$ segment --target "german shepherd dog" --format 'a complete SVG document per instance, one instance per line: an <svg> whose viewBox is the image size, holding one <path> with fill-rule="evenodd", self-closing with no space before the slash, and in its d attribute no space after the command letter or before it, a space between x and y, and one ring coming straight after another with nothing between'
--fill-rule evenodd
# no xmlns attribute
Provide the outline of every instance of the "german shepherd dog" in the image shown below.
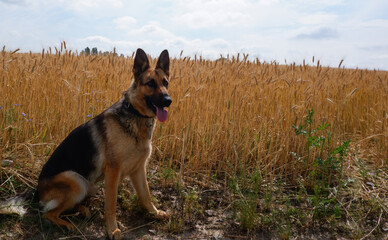
<svg viewBox="0 0 388 240"><path fill-rule="evenodd" d="M122 98L102 113L73 130L56 149L43 167L38 180L38 189L39 200L45 213L43 217L60 226L64 226L70 230L74 228L72 224L58 217L64 210L75 209L90 217L88 208L79 204L87 197L93 194L98 190L94 183L105 179L105 214L106 228L109 238L121 239L121 232L118 228L116 220L116 211L118 188L119 181L125 177L129 176L142 206L157 219L164 219L169 217L167 213L156 208L152 202L146 176L146 165L152 149L151 142L152 133L155 127L155 118L162 122L167 120L168 113L165 107L169 107L172 102L167 90L169 82L169 54L166 49L160 54L155 68L151 68L146 53L141 49L137 49L133 69L134 79L128 90L124 92Z"/></svg>

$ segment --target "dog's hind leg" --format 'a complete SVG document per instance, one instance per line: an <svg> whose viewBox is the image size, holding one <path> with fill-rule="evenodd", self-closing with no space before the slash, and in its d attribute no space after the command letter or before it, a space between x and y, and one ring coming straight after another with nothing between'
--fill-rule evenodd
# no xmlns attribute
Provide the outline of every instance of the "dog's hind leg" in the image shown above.
<svg viewBox="0 0 388 240"><path fill-rule="evenodd" d="M74 226L69 222L61 219L62 218L59 218L60 213L67 209L64 207L67 205L63 204L62 206L58 206L58 207L52 210L45 213L42 217L48 219L57 225L60 226L66 227L69 230L74 230Z"/></svg>
<svg viewBox="0 0 388 240"><path fill-rule="evenodd" d="M59 218L59 216L63 211L68 210L73 208L83 200L87 194L88 190L88 181L83 177L77 173L72 171L67 171L61 173L57 175L51 179L41 180L38 184L38 188L40 199L40 201L44 208L43 211L47 212L42 217L48 219L59 226L63 226L70 230L74 228L72 224L66 221Z"/></svg>
<svg viewBox="0 0 388 240"><path fill-rule="evenodd" d="M86 205L77 204L74 208L75 211L77 211L87 218L90 218L91 216L91 214L88 207L84 206ZM86 196L87 197L89 197L95 195L98 191L98 189L94 183L89 182L88 188L88 192Z"/></svg>

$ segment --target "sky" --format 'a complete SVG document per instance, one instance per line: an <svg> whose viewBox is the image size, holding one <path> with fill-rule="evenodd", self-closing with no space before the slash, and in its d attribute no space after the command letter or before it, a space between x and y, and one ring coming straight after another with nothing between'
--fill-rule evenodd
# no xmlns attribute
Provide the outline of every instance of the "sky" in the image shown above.
<svg viewBox="0 0 388 240"><path fill-rule="evenodd" d="M171 57L179 57L183 49L183 56L200 55L205 58L216 59L221 56L241 54L249 54L250 59L258 59L265 62L275 61L281 64L295 62L299 64L305 59L307 63L312 64L312 58L319 59L322 65L336 67L343 58L343 66L350 68L362 68L388 70L388 0L208 0L161 0L155 1L141 0L0 0L0 45L11 51L19 48L24 52L41 52L43 48L59 46L62 41L66 41L68 49L80 51L87 47L96 47L102 51L112 51L115 47L117 52L129 56L140 47L156 58L163 49L168 49Z"/></svg>

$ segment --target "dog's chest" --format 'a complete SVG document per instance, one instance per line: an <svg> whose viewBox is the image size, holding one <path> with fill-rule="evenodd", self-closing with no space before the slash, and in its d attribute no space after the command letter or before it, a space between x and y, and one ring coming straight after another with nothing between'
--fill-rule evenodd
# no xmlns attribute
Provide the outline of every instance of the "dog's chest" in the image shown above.
<svg viewBox="0 0 388 240"><path fill-rule="evenodd" d="M109 163L110 161L120 165L122 175L126 175L135 170L139 167L145 164L146 160L150 156L152 148L151 143L151 138L152 132L154 128L154 122L152 118L152 121L144 121L138 122L132 126L130 133L123 131L121 126L113 122L109 125L110 127L107 131L108 146L107 151L108 152L107 157L113 158L106 161Z"/></svg>
<svg viewBox="0 0 388 240"><path fill-rule="evenodd" d="M131 145L127 150L124 156L122 164L121 171L123 176L127 175L136 170L140 167L144 166L151 153L152 149L151 142L149 139L149 141L139 142L135 145Z"/></svg>

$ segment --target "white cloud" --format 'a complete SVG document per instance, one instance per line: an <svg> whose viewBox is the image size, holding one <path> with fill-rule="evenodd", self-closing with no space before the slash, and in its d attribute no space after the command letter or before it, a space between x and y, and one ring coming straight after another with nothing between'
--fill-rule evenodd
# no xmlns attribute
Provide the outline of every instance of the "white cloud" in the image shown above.
<svg viewBox="0 0 388 240"><path fill-rule="evenodd" d="M279 0L260 0L257 2L261 5L270 5L275 4L279 2Z"/></svg>
<svg viewBox="0 0 388 240"><path fill-rule="evenodd" d="M155 21L152 21L150 22L138 29L131 30L129 33L136 36L137 35L143 36L143 35L148 37L160 39L174 37L174 34L162 27L161 27L159 22Z"/></svg>
<svg viewBox="0 0 388 240"><path fill-rule="evenodd" d="M24 0L0 0L0 2L7 4L16 4L16 5L24 3Z"/></svg>
<svg viewBox="0 0 388 240"><path fill-rule="evenodd" d="M384 28L388 28L388 19L375 19L371 20L365 21L360 25L367 27L375 27Z"/></svg>
<svg viewBox="0 0 388 240"><path fill-rule="evenodd" d="M191 28L196 29L204 28L225 27L236 26L244 24L249 21L250 18L249 15L239 12L227 11L219 10L212 12L208 10L202 9L204 10L200 10L193 12L189 12L176 17L174 20Z"/></svg>
<svg viewBox="0 0 388 240"><path fill-rule="evenodd" d="M199 38L190 39L182 36L177 35L163 27L162 27L160 23L156 21L152 21L139 28L128 32L130 36L138 36L137 39L140 39L141 45L150 45L159 46L162 48L167 48L171 49L175 52L180 52L181 50L185 50L185 52L190 54L199 53L205 53L209 57L214 57L214 55L218 56L222 52L223 52L230 47L230 43L222 38L212 38L208 40L204 40ZM145 44L144 40L147 40L147 43Z"/></svg>
<svg viewBox="0 0 388 240"><path fill-rule="evenodd" d="M111 44L114 42L112 41L111 40L107 38L102 36L97 36L97 35L95 36L90 36L83 39L80 39L86 42L103 43Z"/></svg>
<svg viewBox="0 0 388 240"><path fill-rule="evenodd" d="M314 30L306 33L301 33L296 36L297 39L312 39L317 40L330 39L334 39L339 37L339 34L337 30L333 28L325 27L321 27L319 28Z"/></svg>
<svg viewBox="0 0 388 240"><path fill-rule="evenodd" d="M93 10L99 9L101 10L115 8L119 8L123 6L123 4L122 0L59 0L59 3L65 8L73 10L77 12L88 12L92 14ZM52 2L49 0L43 0L45 1Z"/></svg>
<svg viewBox="0 0 388 240"><path fill-rule="evenodd" d="M136 19L130 16L126 16L118 18L117 18L113 21L118 29L129 29L137 22Z"/></svg>
<svg viewBox="0 0 388 240"><path fill-rule="evenodd" d="M109 51L116 47L117 51L128 54L132 53L138 47L144 48L148 52L155 55L163 48L166 48L170 50L171 55L176 54L176 55L182 50L188 55L198 54L213 59L219 56L219 54L226 54L230 52L231 46L229 42L221 38L217 38L208 40L203 40L198 38L192 39L188 39L182 36L178 36L163 28L156 22L151 22L137 29L130 31L131 36L136 35L141 37L134 40L114 40L103 36L95 35L77 40L77 43L84 46L95 47L102 51Z"/></svg>
<svg viewBox="0 0 388 240"><path fill-rule="evenodd" d="M130 41L124 41L122 40L116 41L103 36L96 35L92 36L89 36L85 38L75 40L75 43L79 46L84 46L80 49L84 49L87 46L91 48L96 46L98 50L105 51L112 51L114 47L115 48L117 49L117 52L122 53L130 53L140 46L140 42Z"/></svg>
<svg viewBox="0 0 388 240"><path fill-rule="evenodd" d="M330 14L323 12L318 12L318 13L302 16L299 18L299 22L302 24L309 25L328 25L334 22L338 19L338 16L335 14Z"/></svg>
<svg viewBox="0 0 388 240"><path fill-rule="evenodd" d="M388 2L383 0L368 1L358 0L295 0L291 1L285 0L163 0L156 1L110 0L0 0L0 42L8 48L20 48L24 51L40 51L44 47L52 46L64 40L75 49L81 50L88 46L95 47L102 51L109 51L116 47L118 52L128 54L141 47L152 54L159 54L161 49L167 48L178 56L181 50L188 55L196 53L206 57L216 58L221 54L243 52L266 60L291 61L310 59L313 55L321 59L321 63L336 65L344 57L346 66L372 67L388 69L384 61L388 53L386 46L388 39Z"/></svg>
<svg viewBox="0 0 388 240"><path fill-rule="evenodd" d="M318 9L322 9L328 7L338 6L342 6L346 4L347 0L293 0L292 2L290 1L292 4L301 8L314 9L314 10ZM351 3L355 4L355 1L353 0Z"/></svg>
<svg viewBox="0 0 388 240"><path fill-rule="evenodd" d="M208 1L200 0L194 0L189 2L183 1L179 1L179 12L172 18L175 23L179 25L183 25L190 28L197 29L203 28L226 27L243 25L247 24L251 20L251 16L247 12L252 4L245 0L240 1L234 0L223 1L219 0Z"/></svg>
<svg viewBox="0 0 388 240"><path fill-rule="evenodd" d="M388 60L388 54L383 55L377 56L374 58L381 60Z"/></svg>

